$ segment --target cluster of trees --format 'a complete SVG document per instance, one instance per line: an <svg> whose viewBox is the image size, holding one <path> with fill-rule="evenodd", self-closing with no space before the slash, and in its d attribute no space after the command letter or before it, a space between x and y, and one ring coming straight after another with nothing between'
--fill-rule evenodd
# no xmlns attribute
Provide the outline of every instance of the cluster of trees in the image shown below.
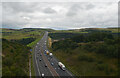
<svg viewBox="0 0 120 78"><path fill-rule="evenodd" d="M49 33L49 36L53 39L58 39L67 38L71 38L71 37L79 35L81 33Z"/></svg>
<svg viewBox="0 0 120 78"><path fill-rule="evenodd" d="M21 44L26 45L36 40L36 38L29 37L31 38L23 38L19 40L12 40L10 41L21 43Z"/></svg>
<svg viewBox="0 0 120 78"><path fill-rule="evenodd" d="M27 76L28 74L29 66L28 68L29 63L28 65L29 59L29 54L30 54L29 50L30 48L25 46L25 45L20 44L18 43L7 41L6 39L2 39L2 75L5 76Z"/></svg>
<svg viewBox="0 0 120 78"><path fill-rule="evenodd" d="M73 40L67 39L66 40L62 40L57 42L54 42L52 45L53 50L55 51L59 49L64 50L64 51L70 49L74 49L79 46L78 45L77 43L72 41Z"/></svg>
<svg viewBox="0 0 120 78"><path fill-rule="evenodd" d="M105 38L109 39L113 39L113 35L111 33L99 32L94 32L90 33L85 35L86 34L81 34L77 36L71 38L73 41L78 43L82 42L86 42L97 41L95 42L100 41L104 41Z"/></svg>
<svg viewBox="0 0 120 78"><path fill-rule="evenodd" d="M118 58L118 50L120 47L120 40L117 39L119 38L109 39L105 38L104 41L105 42L99 43L95 43L91 42L86 44L87 45L82 45L81 47L85 50L89 52L94 52L98 53L103 54L106 56L111 57Z"/></svg>
<svg viewBox="0 0 120 78"><path fill-rule="evenodd" d="M104 55L109 57L113 57L117 58L118 56L118 49L120 45L120 41L118 37L114 36L112 36L114 35L110 33L96 32L97 33L93 32L95 33L90 33L86 35L85 34L81 34L77 36L67 39L58 41L59 42L54 42L52 45L53 50L59 50L57 49L64 50L75 49L76 47L80 47L80 48L85 50L89 52L94 52L104 54ZM77 44L82 42L83 43L87 43L84 45L79 45Z"/></svg>
<svg viewBox="0 0 120 78"><path fill-rule="evenodd" d="M90 32L92 33L84 34L80 34L76 36L73 35L73 36L74 37L63 40L61 40L52 43L52 48L53 52L64 64L68 65L68 67L75 75L80 76L78 75L91 76L89 75L96 76L117 76L118 74L120 64L117 64L118 54L118 50L120 47L120 37L111 33L105 32ZM71 57L66 57L66 56L70 56ZM69 61L70 59L70 63ZM72 68L74 69L71 69Z"/></svg>

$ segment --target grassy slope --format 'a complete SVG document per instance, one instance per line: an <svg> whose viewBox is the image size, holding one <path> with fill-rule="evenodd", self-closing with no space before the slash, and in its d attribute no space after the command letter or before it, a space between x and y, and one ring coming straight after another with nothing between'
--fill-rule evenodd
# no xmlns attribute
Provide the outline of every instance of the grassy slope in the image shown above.
<svg viewBox="0 0 120 78"><path fill-rule="evenodd" d="M27 45L29 47L34 47L34 46L42 37L44 33L42 33L39 38L38 38L34 41Z"/></svg>
<svg viewBox="0 0 120 78"><path fill-rule="evenodd" d="M40 38L37 39L31 43L26 46L28 46L32 48L32 52L31 56L32 54L31 65L31 72L32 76L35 76L34 66L33 63L33 59L34 51L34 47L41 38L43 37L44 33L42 33L40 37Z"/></svg>
<svg viewBox="0 0 120 78"><path fill-rule="evenodd" d="M74 50L70 50L72 51L72 54L68 54L63 51L56 51L52 53L62 62L66 65L66 66L74 75L79 76L103 76L108 75L113 76L117 74L116 71L117 73L117 64L116 66L117 62L117 59L114 59L105 57L102 55L94 53L90 53L86 52L85 51L78 48ZM94 61L92 62L85 61L79 60L79 57L83 56L84 55L85 55L90 58L94 58ZM102 71L98 69L99 63L103 63L101 64L104 66L103 70L105 71Z"/></svg>
<svg viewBox="0 0 120 78"><path fill-rule="evenodd" d="M1 38L4 38L8 40L15 39L30 38L28 37L38 38L39 37L41 32L43 32L43 30L37 30L33 29L34 31L29 30L31 29L26 29L14 30L6 29L2 29L2 32L6 32L2 34L4 36ZM8 31L9 33L7 33ZM12 33L10 33L10 32L11 32Z"/></svg>

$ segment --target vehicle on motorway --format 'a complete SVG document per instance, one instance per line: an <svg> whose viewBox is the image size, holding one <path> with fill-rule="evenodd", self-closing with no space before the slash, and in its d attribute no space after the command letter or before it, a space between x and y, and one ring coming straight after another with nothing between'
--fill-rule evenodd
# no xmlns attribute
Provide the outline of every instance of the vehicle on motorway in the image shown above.
<svg viewBox="0 0 120 78"><path fill-rule="evenodd" d="M47 67L47 64L45 64L45 67Z"/></svg>
<svg viewBox="0 0 120 78"><path fill-rule="evenodd" d="M51 63L52 67L54 64L55 63Z"/></svg>
<svg viewBox="0 0 120 78"><path fill-rule="evenodd" d="M41 62L41 59L40 60Z"/></svg>
<svg viewBox="0 0 120 78"><path fill-rule="evenodd" d="M46 51L46 54L49 55L49 51Z"/></svg>
<svg viewBox="0 0 120 78"><path fill-rule="evenodd" d="M58 62L58 66L63 70L65 71L65 67L64 64L63 64L60 62Z"/></svg>
<svg viewBox="0 0 120 78"><path fill-rule="evenodd" d="M54 54L50 53L49 54L52 59L52 55Z"/></svg>
<svg viewBox="0 0 120 78"><path fill-rule="evenodd" d="M45 76L42 72L41 76L44 77Z"/></svg>

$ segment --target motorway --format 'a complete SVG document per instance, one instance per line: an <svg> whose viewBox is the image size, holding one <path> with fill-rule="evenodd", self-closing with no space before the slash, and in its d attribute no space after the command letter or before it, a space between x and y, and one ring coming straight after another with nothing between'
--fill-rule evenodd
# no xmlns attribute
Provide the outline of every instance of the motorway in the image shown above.
<svg viewBox="0 0 120 78"><path fill-rule="evenodd" d="M34 53L33 60L35 70L35 74L37 78L40 78L43 73L45 76L45 77L62 78L64 77L67 78L65 77L69 78L73 78L73 76L71 72L66 69L64 72L58 65L58 61L59 62L54 55L51 57L45 53L47 52L45 51L49 51L50 52L47 47L46 44L47 44L48 36L48 32L45 32L44 36L42 38L36 45L34 49ZM54 65L51 64L52 62L53 64ZM47 68L46 66L47 64Z"/></svg>

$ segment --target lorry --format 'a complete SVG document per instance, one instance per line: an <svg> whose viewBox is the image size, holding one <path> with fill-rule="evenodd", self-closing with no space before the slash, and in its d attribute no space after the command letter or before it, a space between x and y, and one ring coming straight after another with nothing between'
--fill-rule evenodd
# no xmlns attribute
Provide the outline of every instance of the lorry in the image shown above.
<svg viewBox="0 0 120 78"><path fill-rule="evenodd" d="M49 55L49 51L46 51L46 54Z"/></svg>
<svg viewBox="0 0 120 78"><path fill-rule="evenodd" d="M58 66L64 71L65 71L65 67L64 64L63 64L60 62L58 62Z"/></svg>

